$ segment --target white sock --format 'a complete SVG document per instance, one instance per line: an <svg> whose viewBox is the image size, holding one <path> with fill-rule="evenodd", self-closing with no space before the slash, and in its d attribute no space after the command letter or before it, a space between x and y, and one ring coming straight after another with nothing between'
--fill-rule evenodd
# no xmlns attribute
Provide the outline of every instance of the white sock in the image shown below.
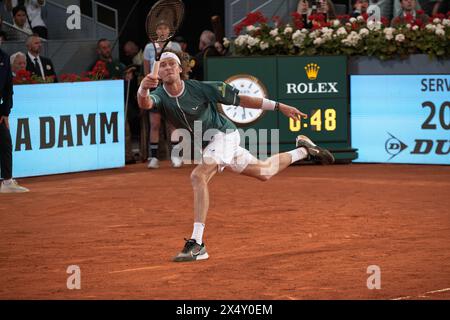
<svg viewBox="0 0 450 320"><path fill-rule="evenodd" d="M305 159L308 157L308 153L306 149L303 147L301 147L288 152L287 153L291 154L292 160L291 159L291 164L300 160Z"/></svg>
<svg viewBox="0 0 450 320"><path fill-rule="evenodd" d="M198 244L201 245L202 243L202 239L205 226L205 224L196 222L195 221L194 226L193 232L191 238L191 239L195 239Z"/></svg>

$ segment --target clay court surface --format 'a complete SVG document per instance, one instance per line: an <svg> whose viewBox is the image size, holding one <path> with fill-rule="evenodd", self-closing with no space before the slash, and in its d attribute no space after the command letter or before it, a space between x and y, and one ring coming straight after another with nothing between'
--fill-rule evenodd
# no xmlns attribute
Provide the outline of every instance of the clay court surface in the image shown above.
<svg viewBox="0 0 450 320"><path fill-rule="evenodd" d="M143 163L121 169L20 179L21 183L32 190L29 194L0 195L0 299L397 299L450 299L450 166L376 165L293 166L266 183L226 172L214 178L210 184L211 204L205 232L205 241L211 258L206 261L178 264L170 260L184 245L183 238L192 235L192 195L189 176L192 168L172 169L166 161L160 170L149 171ZM381 270L381 290L368 290L366 284L369 265L378 265ZM78 265L81 269L81 290L67 290L68 265Z"/></svg>

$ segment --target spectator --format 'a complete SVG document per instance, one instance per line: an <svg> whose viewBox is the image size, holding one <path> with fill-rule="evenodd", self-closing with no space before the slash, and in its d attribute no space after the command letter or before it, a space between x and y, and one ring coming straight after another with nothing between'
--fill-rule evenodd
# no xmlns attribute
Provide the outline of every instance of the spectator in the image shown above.
<svg viewBox="0 0 450 320"><path fill-rule="evenodd" d="M28 35L34 34L33 33L28 22L26 10L24 6L18 6L13 8L12 13L13 11L13 15L14 27L15 27Z"/></svg>
<svg viewBox="0 0 450 320"><path fill-rule="evenodd" d="M369 6L370 6L374 5L379 7L381 16L386 18L390 21L395 14L394 13L394 0L370 0Z"/></svg>
<svg viewBox="0 0 450 320"><path fill-rule="evenodd" d="M157 54L161 50L159 43L156 43L156 48L158 52L155 52L155 49L152 43L148 43L144 49L144 75L149 74L153 67L154 62ZM156 33L159 39L166 39L170 32L170 28L168 24L162 19L157 26ZM182 51L182 50L179 44L171 41L168 44L166 48L173 51Z"/></svg>
<svg viewBox="0 0 450 320"><path fill-rule="evenodd" d="M8 11L12 11L14 7L17 7L18 5L25 6L28 20L34 34L38 34L41 38L48 39L47 33L48 34L46 25L42 18L41 13L41 9L45 4L45 0L6 0L6 7Z"/></svg>
<svg viewBox="0 0 450 320"><path fill-rule="evenodd" d="M400 0L394 0L394 2L393 17L394 17L398 16L401 12L402 11L401 4ZM419 1L414 1L416 2L415 7L414 5L415 10L420 10L422 9L420 5Z"/></svg>
<svg viewBox="0 0 450 320"><path fill-rule="evenodd" d="M221 55L217 50L215 46L216 41L215 36L213 32L208 30L202 32L200 37L199 48L199 52L194 56L195 64L193 67L192 74L193 79L197 80L202 81L204 77L204 61L206 57L219 56Z"/></svg>
<svg viewBox="0 0 450 320"><path fill-rule="evenodd" d="M161 114L157 109L148 110L150 124L149 141L148 145L149 149L148 166L149 169L155 169L159 168L159 148L161 125L162 120L161 118ZM152 43L146 45L144 52L144 75L148 75L152 71L156 56L156 54L162 49L157 42L156 45L157 53ZM170 26L162 19L157 25L156 33L159 39L166 39L170 32ZM171 41L167 45L166 49L176 52L181 52L182 50L179 44ZM173 167L177 168L182 166L182 159L178 157L171 157ZM169 136L171 136L174 128L171 124L167 123ZM172 149L178 142L172 142L171 147ZM141 127L145 128L145 125Z"/></svg>
<svg viewBox="0 0 450 320"><path fill-rule="evenodd" d="M13 7L13 22L15 28L11 29L8 35L8 41L26 41L27 37L33 34L28 22L26 11L25 7L21 6Z"/></svg>
<svg viewBox="0 0 450 320"><path fill-rule="evenodd" d="M26 55L21 52L17 52L12 55L11 54L10 60L12 72L12 76L15 77L18 71L25 70L26 70L27 62L27 60Z"/></svg>
<svg viewBox="0 0 450 320"><path fill-rule="evenodd" d="M19 193L28 192L29 190L19 185L12 177L12 142L9 123L9 116L13 103L13 89L10 59L7 54L0 49L0 168L2 181L0 187L0 193Z"/></svg>
<svg viewBox="0 0 450 320"><path fill-rule="evenodd" d="M393 27L400 25L410 23L414 21L412 20L420 20L422 24L424 24L428 22L428 17L426 14L422 13L419 14L416 10L416 0L400 0L401 9L400 14L393 19L391 23Z"/></svg>
<svg viewBox="0 0 450 320"><path fill-rule="evenodd" d="M420 0L418 1L422 9L428 16L433 16L443 11L440 10L444 8L443 2L445 1L441 0Z"/></svg>
<svg viewBox="0 0 450 320"><path fill-rule="evenodd" d="M334 19L336 16L334 6L331 0L299 0L297 8L297 12L303 17L303 23L306 28L312 28L312 22L309 18L309 16L317 14L321 14L325 16L325 20Z"/></svg>
<svg viewBox="0 0 450 320"><path fill-rule="evenodd" d="M99 64L104 63L107 73L104 73L104 79L123 79L125 70L125 66L120 61L113 59L112 54L112 50L110 41L106 39L100 39L97 43L97 50L98 58L95 63L91 66L90 71L99 66Z"/></svg>
<svg viewBox="0 0 450 320"><path fill-rule="evenodd" d="M297 12L301 14L307 14L308 16L315 13L319 13L323 14L327 16L327 19L334 19L336 15L335 12L334 5L331 0L299 0L297 8Z"/></svg>
<svg viewBox="0 0 450 320"><path fill-rule="evenodd" d="M359 15L367 14L367 10L369 6L369 0L356 0L355 4L354 5L354 9L352 15L354 17L361 16Z"/></svg>
<svg viewBox="0 0 450 320"><path fill-rule="evenodd" d="M134 41L127 41L124 46L123 50L125 55L127 59L126 63L127 65L132 64L138 66L142 68L144 59L143 52Z"/></svg>
<svg viewBox="0 0 450 320"><path fill-rule="evenodd" d="M28 50L27 55L27 70L31 72L32 75L36 75L40 77L47 82L57 82L57 78L54 67L52 61L48 58L40 56L42 45L40 37L36 35L32 35L27 38L26 45Z"/></svg>

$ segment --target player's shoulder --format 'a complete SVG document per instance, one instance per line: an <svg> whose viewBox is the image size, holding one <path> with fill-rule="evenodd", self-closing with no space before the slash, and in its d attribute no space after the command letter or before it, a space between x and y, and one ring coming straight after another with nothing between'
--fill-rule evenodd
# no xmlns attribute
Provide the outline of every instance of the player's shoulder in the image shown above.
<svg viewBox="0 0 450 320"><path fill-rule="evenodd" d="M189 80L184 80L185 84L189 86L198 86L196 87L202 86L203 82L201 81L196 80L192 79L187 79Z"/></svg>
<svg viewBox="0 0 450 320"><path fill-rule="evenodd" d="M186 84L189 86L197 88L206 89L216 89L221 88L224 84L224 82L220 81L206 81L190 80L186 80Z"/></svg>

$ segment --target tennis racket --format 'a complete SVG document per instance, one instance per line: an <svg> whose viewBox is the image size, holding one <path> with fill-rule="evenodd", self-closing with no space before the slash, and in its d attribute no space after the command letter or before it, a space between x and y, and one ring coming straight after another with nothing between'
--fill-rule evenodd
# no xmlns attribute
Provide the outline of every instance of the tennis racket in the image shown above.
<svg viewBox="0 0 450 320"><path fill-rule="evenodd" d="M155 50L155 64L151 75L157 78L159 70L159 61L162 53L176 33L182 23L184 15L184 3L180 0L158 0L152 7L147 15L146 24L146 31L149 38L152 43Z"/></svg>

